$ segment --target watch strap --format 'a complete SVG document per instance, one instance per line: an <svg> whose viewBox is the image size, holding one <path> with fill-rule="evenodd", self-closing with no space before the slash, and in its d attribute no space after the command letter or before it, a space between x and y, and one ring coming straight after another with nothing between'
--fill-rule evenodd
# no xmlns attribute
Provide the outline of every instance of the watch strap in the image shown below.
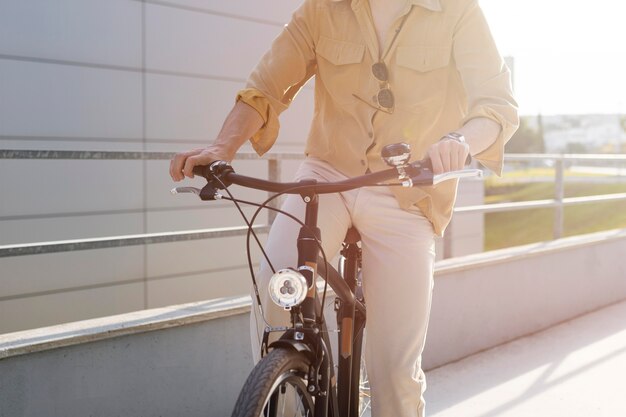
<svg viewBox="0 0 626 417"><path fill-rule="evenodd" d="M456 141L460 143L466 143L465 136L457 132L450 132L442 137L440 140L447 140L447 139Z"/></svg>

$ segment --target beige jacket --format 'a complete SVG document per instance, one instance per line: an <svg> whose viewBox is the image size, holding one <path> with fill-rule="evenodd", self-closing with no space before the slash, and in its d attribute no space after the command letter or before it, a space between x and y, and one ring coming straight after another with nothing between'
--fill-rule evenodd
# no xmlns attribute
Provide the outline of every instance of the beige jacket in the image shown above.
<svg viewBox="0 0 626 417"><path fill-rule="evenodd" d="M387 168L380 158L381 148L388 144L404 141L412 146L412 160L421 159L430 145L473 118L486 117L499 123L503 130L492 145L474 158L499 175L503 162L503 147L518 126L517 105L512 95L510 73L497 50L477 0L408 0L403 15L409 14L394 43L390 45L393 35L392 30L384 50L380 52L368 0L305 0L252 72L246 88L238 93L238 99L254 107L264 117L265 125L251 140L255 150L261 155L270 149L277 137L279 126L278 117L289 105L305 82L315 75L315 111L306 146L306 154L325 160L350 177ZM441 234L450 220L456 194L456 184L450 181L434 187L406 189L392 186L401 207L407 209L416 204L432 222L436 232ZM389 72L389 87L396 98L393 112L386 111L377 105L374 97L384 85L372 75L372 66L383 57ZM396 29L402 21L401 16L395 23Z"/></svg>

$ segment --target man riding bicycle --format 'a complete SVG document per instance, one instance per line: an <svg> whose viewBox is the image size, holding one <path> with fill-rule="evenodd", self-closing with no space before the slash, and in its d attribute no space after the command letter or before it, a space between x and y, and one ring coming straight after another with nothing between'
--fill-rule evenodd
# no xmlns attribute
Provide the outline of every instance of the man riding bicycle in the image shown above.
<svg viewBox="0 0 626 417"><path fill-rule="evenodd" d="M249 139L259 156L268 151L278 135L280 115L290 104L302 86L315 75L315 110L305 150L307 157L298 170L297 177L333 181L386 169L379 155L383 146L401 141L410 144L414 160L430 156L435 174L462 169L468 154L498 174L501 170L504 145L518 126L517 106L512 96L510 74L498 52L476 0L305 0L252 72L213 145L175 155L170 164L170 174L174 181L193 176L192 167L218 160L231 161L239 148ZM324 252L332 256L338 251L348 228L354 225L361 235L363 255L363 288L368 310L365 355L372 396L372 416L423 417L425 381L420 359L425 343L433 283L434 237L442 234L450 219L456 194L456 182L449 181L434 187L410 188L362 188L343 193L320 195L319 224ZM280 214L272 226L266 249L276 269L296 264L295 244L300 226ZM264 304L267 320L276 327L286 323L288 316L270 301ZM304 212L304 204L300 196L289 195L282 209L298 216ZM252 315L252 338L255 355L259 356L259 336L264 326L262 318ZM261 264L260 288L265 288L272 272L266 263Z"/></svg>

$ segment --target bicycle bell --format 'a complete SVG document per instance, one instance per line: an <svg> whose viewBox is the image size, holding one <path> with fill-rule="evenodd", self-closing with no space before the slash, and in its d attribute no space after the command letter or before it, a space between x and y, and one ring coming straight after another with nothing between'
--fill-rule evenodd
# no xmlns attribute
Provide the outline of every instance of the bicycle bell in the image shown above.
<svg viewBox="0 0 626 417"><path fill-rule="evenodd" d="M381 155L383 159L388 166L395 167L397 168L406 166L411 156L411 152L409 144L402 142L400 143L390 144L385 146L382 150Z"/></svg>

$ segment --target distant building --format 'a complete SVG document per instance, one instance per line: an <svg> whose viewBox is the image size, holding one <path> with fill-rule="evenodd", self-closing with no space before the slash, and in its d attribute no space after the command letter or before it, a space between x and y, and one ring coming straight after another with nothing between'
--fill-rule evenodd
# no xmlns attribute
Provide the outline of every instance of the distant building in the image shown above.
<svg viewBox="0 0 626 417"><path fill-rule="evenodd" d="M544 134L545 148L546 152L567 152L574 145L578 146L582 145L590 152L620 152L626 142L626 132L622 129L620 114L591 114L589 115L558 115L542 116L542 122ZM536 117L528 117L528 126L537 126Z"/></svg>

